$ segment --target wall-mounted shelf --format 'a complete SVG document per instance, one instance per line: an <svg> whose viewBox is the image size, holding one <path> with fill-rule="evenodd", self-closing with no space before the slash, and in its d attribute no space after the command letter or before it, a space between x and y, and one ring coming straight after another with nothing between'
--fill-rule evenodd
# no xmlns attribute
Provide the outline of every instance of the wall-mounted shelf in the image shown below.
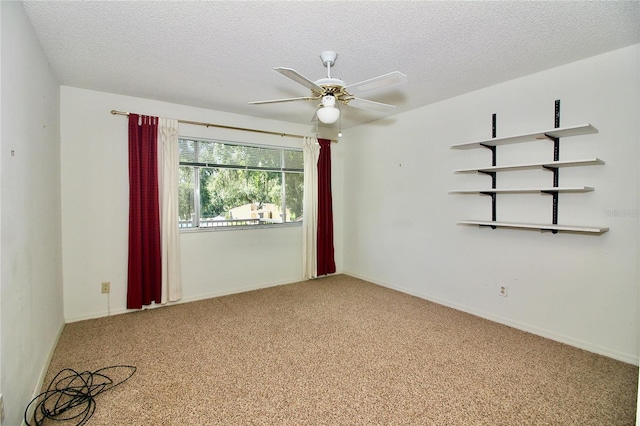
<svg viewBox="0 0 640 426"><path fill-rule="evenodd" d="M464 220L456 222L461 225L472 225L484 227L484 226L493 228L497 227L523 229L546 231L558 231L584 233L596 234L598 235L608 231L609 227L593 227L569 225L548 224L532 223L523 223L505 222L493 221L471 220Z"/></svg>
<svg viewBox="0 0 640 426"><path fill-rule="evenodd" d="M597 158L593 158L591 159L587 159L567 161L556 161L537 163L520 164L516 165L492 166L469 169L459 169L454 171L453 173L462 174L485 173L524 170L533 170L538 169L547 170L555 168L600 165L605 165L604 161Z"/></svg>
<svg viewBox="0 0 640 426"><path fill-rule="evenodd" d="M594 191L593 187L584 186L574 187L560 187L559 182L559 169L570 167L605 165L604 161L597 158L559 161L560 138L598 133L597 129L590 124L567 127L560 127L560 100L555 100L555 125L553 129L500 138L496 138L496 113L492 117L492 138L474 142L454 145L451 149L464 150L482 148L490 149L492 156L492 162L490 166L453 170L459 174L482 174L491 177L491 189L451 190L449 194L476 194L490 196L492 203L491 220L467 220L457 222L463 225L474 225L495 228L499 227L519 229L534 229L556 233L560 231L594 234L599 235L608 231L608 227L595 227L564 225L558 225L558 207L559 193L582 193ZM497 221L497 194L529 194L531 193L546 194L552 197L552 224L507 222ZM553 142L553 161L510 165L497 165L497 147L505 145L529 142L538 140L548 140ZM553 186L540 188L497 188L497 176L499 172L527 170L534 169L551 171L553 175Z"/></svg>
<svg viewBox="0 0 640 426"><path fill-rule="evenodd" d="M461 150L481 148L489 146L496 146L519 143L530 142L536 140L552 140L567 137L597 133L599 131L590 124L583 124L583 125L561 128L555 128L548 130L500 138L494 138L468 143L453 145L451 149L463 149Z"/></svg>
<svg viewBox="0 0 640 426"><path fill-rule="evenodd" d="M590 192L594 190L594 187L559 187L537 188L503 188L497 189L493 188L487 189L461 190L457 190L449 191L450 194L515 194L538 193L546 194L557 193L579 193Z"/></svg>

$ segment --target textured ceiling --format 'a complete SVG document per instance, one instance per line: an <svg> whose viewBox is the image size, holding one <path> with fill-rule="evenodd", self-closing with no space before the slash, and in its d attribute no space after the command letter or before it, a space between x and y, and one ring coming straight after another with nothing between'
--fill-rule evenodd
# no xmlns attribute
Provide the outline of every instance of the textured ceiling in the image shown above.
<svg viewBox="0 0 640 426"><path fill-rule="evenodd" d="M640 42L640 2L591 1L587 2L545 2L361 1L206 1L202 2L96 1L25 1L24 6L54 70L63 85L147 98L247 115L310 124L317 103L305 101L265 105L249 105L248 101L304 96L309 95L309 90L273 70L276 66L292 68L313 81L327 76L318 54L325 50L333 50L340 54L331 74L349 84L397 70L408 75L408 83L394 88L370 90L365 98L396 105L395 114L481 88ZM346 128L390 115L350 108L343 108L342 128Z"/></svg>

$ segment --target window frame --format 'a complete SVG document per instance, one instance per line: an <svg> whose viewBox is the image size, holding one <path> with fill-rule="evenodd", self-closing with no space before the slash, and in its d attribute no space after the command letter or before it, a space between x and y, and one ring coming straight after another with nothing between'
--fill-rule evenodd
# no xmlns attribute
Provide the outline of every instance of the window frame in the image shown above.
<svg viewBox="0 0 640 426"><path fill-rule="evenodd" d="M285 174L290 173L298 173L304 175L304 165L301 169L284 167L286 151L302 152L303 148L253 143L196 137L178 136L179 144L183 141L194 141L197 146L201 142L274 150L279 151L281 164L280 168L270 167L248 166L238 166L227 164L210 163L197 161L191 162L179 161L179 167L193 167L193 216L192 225L188 227L179 227L179 233L203 232L277 228L302 227L302 221L286 222L277 222L254 224L242 224L222 226L202 226L200 192L200 170L204 168L241 170L250 171L276 172L280 174L280 180L282 187L282 198L280 208L286 218L286 193ZM240 219L246 221L250 221L255 219ZM179 224L184 221L178 219ZM195 152L199 152L198 147Z"/></svg>

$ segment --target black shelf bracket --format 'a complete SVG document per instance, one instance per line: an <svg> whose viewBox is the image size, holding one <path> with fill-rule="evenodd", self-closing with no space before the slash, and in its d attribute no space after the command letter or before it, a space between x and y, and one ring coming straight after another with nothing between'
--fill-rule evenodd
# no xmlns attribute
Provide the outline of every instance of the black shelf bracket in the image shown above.
<svg viewBox="0 0 640 426"><path fill-rule="evenodd" d="M546 137L554 142L554 146L553 153L554 161L559 161L560 141L560 139L545 133Z"/></svg>
<svg viewBox="0 0 640 426"><path fill-rule="evenodd" d="M497 147L495 146L481 143L480 145L490 150L492 154L492 166L496 166L497 156Z"/></svg>
<svg viewBox="0 0 640 426"><path fill-rule="evenodd" d="M497 218L497 198L495 192L483 192L483 194L491 196L492 212L492 221L496 222ZM493 145L485 144L479 144L482 146L490 150L492 157L492 166L497 166L497 147ZM496 172L488 172L480 171L480 173L485 174L490 176L492 181L492 189L496 189L497 181L497 176ZM497 132L497 116L494 112L492 115L492 138L496 138ZM491 226L492 229L496 229L496 226Z"/></svg>
<svg viewBox="0 0 640 426"><path fill-rule="evenodd" d="M547 170L551 171L553 174L553 187L558 187L559 185L559 180L558 171L559 171L558 167L543 166L544 169Z"/></svg>
<svg viewBox="0 0 640 426"><path fill-rule="evenodd" d="M480 191L481 194L490 196L492 201L492 221L496 221L497 216L496 201L496 192L494 191ZM479 173L484 173L490 175L492 175L492 183L493 181L492 189L495 189L495 172L481 172ZM495 229L494 225L492 228Z"/></svg>
<svg viewBox="0 0 640 426"><path fill-rule="evenodd" d="M482 192L482 194L489 195L491 196L492 204L492 221L496 221L497 216L496 201L496 193L494 192L489 191L485 192ZM497 173L493 172L479 171L479 173L483 174L488 175L491 177L492 181L492 189L496 189L496 177ZM491 228L495 229L495 227Z"/></svg>
<svg viewBox="0 0 640 426"><path fill-rule="evenodd" d="M558 191L541 191L544 193L548 194L552 196L552 223L555 225L559 224L558 223ZM552 233L557 233L557 230L552 230Z"/></svg>
<svg viewBox="0 0 640 426"><path fill-rule="evenodd" d="M549 194L552 195L552 224L558 224L558 191L550 191ZM554 144L553 155L553 161L559 161L560 139L546 134L547 137L552 140ZM560 128L560 101L559 99L555 101L554 116L554 128ZM553 172L553 187L556 188L559 186L559 169L556 167L544 167ZM555 234L559 231L553 229L551 232Z"/></svg>

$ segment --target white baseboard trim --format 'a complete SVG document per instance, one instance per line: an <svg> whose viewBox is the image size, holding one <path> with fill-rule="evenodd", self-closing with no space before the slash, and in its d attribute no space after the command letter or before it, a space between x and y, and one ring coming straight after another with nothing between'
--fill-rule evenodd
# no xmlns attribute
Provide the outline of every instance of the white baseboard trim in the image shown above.
<svg viewBox="0 0 640 426"><path fill-rule="evenodd" d="M360 279L394 290L420 298L486 319L495 322L505 325L568 345L637 366L640 364L640 358L633 355L620 352L614 350L577 339L524 323L516 321L472 308L453 302L435 297L399 286L381 282L371 278L348 272L344 272L344 274Z"/></svg>
<svg viewBox="0 0 640 426"><path fill-rule="evenodd" d="M251 291L267 288L297 283L305 281L305 278L300 277L300 279L291 281L281 282L264 283L236 288L229 290L221 290L192 297L184 297L178 301L174 302L169 302L165 304L153 304L142 308L142 310L153 309L180 304L203 300ZM78 317L66 318L66 323L70 323L99 318L116 315L142 311L138 309L129 309L124 308L115 310L99 312L92 314Z"/></svg>
<svg viewBox="0 0 640 426"><path fill-rule="evenodd" d="M40 374L32 395L30 401L37 397L42 391L41 391L47 372L60 338L64 329L65 324L63 322L59 329L51 347L50 348L46 359L41 369ZM35 408L35 406L31 406L26 414L27 418L31 419ZM27 426L23 416L22 422L22 426Z"/></svg>

